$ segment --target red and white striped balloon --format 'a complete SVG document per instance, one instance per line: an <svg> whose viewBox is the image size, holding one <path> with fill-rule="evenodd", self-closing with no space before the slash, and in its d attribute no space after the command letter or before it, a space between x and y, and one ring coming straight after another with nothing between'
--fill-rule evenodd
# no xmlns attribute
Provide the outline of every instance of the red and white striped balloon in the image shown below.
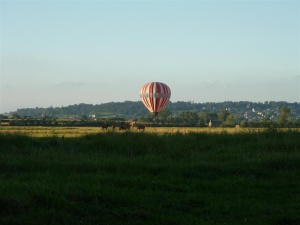
<svg viewBox="0 0 300 225"><path fill-rule="evenodd" d="M171 91L169 87L165 84L160 82L151 82L142 86L140 90L140 94L141 100L148 110L156 116L167 104L171 96Z"/></svg>

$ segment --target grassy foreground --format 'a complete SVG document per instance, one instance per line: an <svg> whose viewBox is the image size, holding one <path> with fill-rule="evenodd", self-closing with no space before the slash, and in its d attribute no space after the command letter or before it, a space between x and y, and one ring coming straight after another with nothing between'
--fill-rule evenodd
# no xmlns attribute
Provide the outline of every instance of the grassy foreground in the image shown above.
<svg viewBox="0 0 300 225"><path fill-rule="evenodd" d="M115 132L103 132L71 138L49 137L36 137L15 133L0 133L0 224L152 224L196 224L246 224L295 225L300 224L300 131L264 131L263 132L213 133L181 133Z"/></svg>

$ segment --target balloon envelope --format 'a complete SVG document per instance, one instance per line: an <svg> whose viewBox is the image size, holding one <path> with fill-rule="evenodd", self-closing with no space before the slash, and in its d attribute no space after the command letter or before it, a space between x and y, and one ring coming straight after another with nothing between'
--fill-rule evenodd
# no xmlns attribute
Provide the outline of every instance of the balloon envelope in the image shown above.
<svg viewBox="0 0 300 225"><path fill-rule="evenodd" d="M171 96L171 91L169 87L165 84L160 82L151 82L142 86L140 90L140 94L141 100L146 107L150 112L154 113L155 116L165 107L169 100Z"/></svg>

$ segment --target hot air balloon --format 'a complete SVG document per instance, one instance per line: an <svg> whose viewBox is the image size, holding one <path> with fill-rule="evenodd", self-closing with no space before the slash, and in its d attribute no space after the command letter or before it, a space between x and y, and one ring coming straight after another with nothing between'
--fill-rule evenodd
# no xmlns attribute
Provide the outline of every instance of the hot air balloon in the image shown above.
<svg viewBox="0 0 300 225"><path fill-rule="evenodd" d="M160 82L151 82L142 86L140 90L140 96L141 100L146 107L150 112L154 114L154 122L156 119L156 117L161 110L166 106L171 96L171 91L169 87L165 84Z"/></svg>

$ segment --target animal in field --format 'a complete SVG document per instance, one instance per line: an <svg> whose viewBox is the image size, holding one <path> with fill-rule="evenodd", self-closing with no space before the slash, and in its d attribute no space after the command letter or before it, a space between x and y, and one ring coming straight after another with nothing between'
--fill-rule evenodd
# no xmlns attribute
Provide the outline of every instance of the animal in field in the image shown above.
<svg viewBox="0 0 300 225"><path fill-rule="evenodd" d="M137 128L138 132L139 130L143 130L144 131L145 130L145 126L144 125L141 125L137 126Z"/></svg>
<svg viewBox="0 0 300 225"><path fill-rule="evenodd" d="M129 125L123 125L119 127L119 130L129 130L131 126Z"/></svg>
<svg viewBox="0 0 300 225"><path fill-rule="evenodd" d="M106 125L101 125L101 130L105 130L103 129L107 130L109 126L110 125L104 124Z"/></svg>

